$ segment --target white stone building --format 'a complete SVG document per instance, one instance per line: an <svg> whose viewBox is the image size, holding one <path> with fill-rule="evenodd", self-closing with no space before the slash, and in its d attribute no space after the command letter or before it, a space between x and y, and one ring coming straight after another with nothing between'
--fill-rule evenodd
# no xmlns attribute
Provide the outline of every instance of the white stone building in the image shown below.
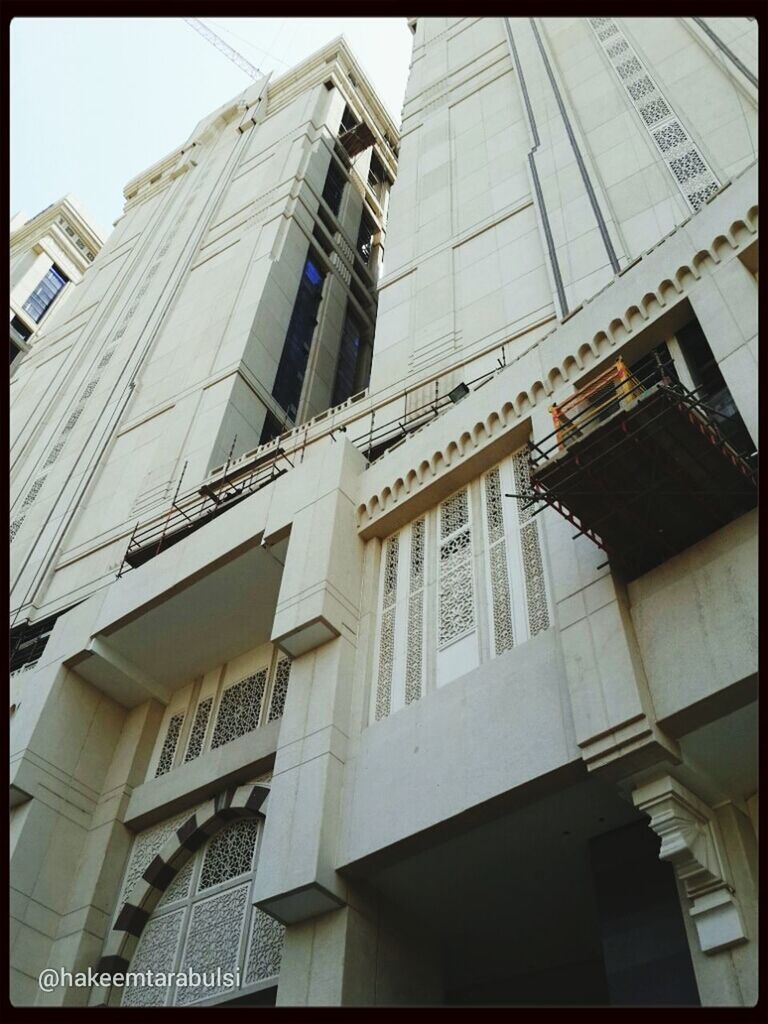
<svg viewBox="0 0 768 1024"><path fill-rule="evenodd" d="M28 351L40 329L49 327L69 298L75 285L80 282L103 245L103 234L73 195L66 195L29 220L22 212L12 216L10 227L10 360L12 371L21 354Z"/></svg>
<svg viewBox="0 0 768 1024"><path fill-rule="evenodd" d="M187 144L128 185L126 210L68 320L42 336L19 370L14 442L11 728L13 987L18 1004L537 1005L753 1005L756 999L756 585L757 303L756 24L748 18L413 18L414 54L399 134L343 43L335 42L283 77L256 85L200 123ZM103 971L209 972L198 984L36 988L44 966L83 971L98 964ZM394 177L371 371L344 355L350 310L363 340L374 319L374 280L360 263L374 263ZM351 183L332 203L334 152ZM307 291L309 331L294 330Z"/></svg>

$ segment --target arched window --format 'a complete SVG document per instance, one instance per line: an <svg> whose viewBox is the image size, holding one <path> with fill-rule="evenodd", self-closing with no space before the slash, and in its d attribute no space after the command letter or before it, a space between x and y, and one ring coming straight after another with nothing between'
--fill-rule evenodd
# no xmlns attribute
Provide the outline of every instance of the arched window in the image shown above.
<svg viewBox="0 0 768 1024"><path fill-rule="evenodd" d="M252 904L252 891L263 821L255 815L229 823L215 833L179 871L146 921L127 971L184 975L194 983L157 986L141 984L124 987L120 1001L122 1006L184 1006L203 1003L221 1003L269 989L277 984L283 945L284 927ZM122 891L124 898L180 822L175 819L137 834Z"/></svg>

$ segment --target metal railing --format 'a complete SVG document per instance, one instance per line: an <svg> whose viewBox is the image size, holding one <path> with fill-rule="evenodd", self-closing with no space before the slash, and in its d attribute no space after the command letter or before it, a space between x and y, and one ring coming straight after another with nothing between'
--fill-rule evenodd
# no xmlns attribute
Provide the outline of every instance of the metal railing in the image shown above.
<svg viewBox="0 0 768 1024"><path fill-rule="evenodd" d="M586 427L606 418L635 397L645 386L628 368L620 356L616 362L587 385L559 404L552 404L549 408L553 421L558 445L564 448L570 440L583 435Z"/></svg>
<svg viewBox="0 0 768 1024"><path fill-rule="evenodd" d="M429 424L454 403L449 393L439 395L416 406L409 407L410 392L406 389L385 405L387 413L400 401L404 411L377 423L375 408L359 413L354 407L367 393L362 392L349 398L340 406L328 410L306 424L291 429L249 453L212 471L207 480L195 490L180 496L181 478L171 505L163 511L135 524L117 577L148 560L250 495L270 484L294 465L293 459L302 460L306 447L327 436L336 441L336 434L344 434L370 464ZM468 389L476 390L486 384L506 366L503 346L499 346L503 352L494 368L466 382ZM309 433L316 427L322 432L310 438ZM348 416L348 420L334 421L335 415ZM322 421L328 419L327 428Z"/></svg>

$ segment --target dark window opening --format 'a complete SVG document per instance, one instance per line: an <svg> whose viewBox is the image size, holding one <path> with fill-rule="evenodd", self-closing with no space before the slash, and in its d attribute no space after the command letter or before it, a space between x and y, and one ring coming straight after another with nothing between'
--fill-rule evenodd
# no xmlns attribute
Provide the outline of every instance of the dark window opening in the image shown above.
<svg viewBox="0 0 768 1024"><path fill-rule="evenodd" d="M316 223L312 233L315 240L320 248L329 256L333 251L333 246L328 237L319 225Z"/></svg>
<svg viewBox="0 0 768 1024"><path fill-rule="evenodd" d="M756 448L737 408L705 336L698 322L694 320L679 331L676 336L694 384L696 399L702 403L725 439L742 455L750 455Z"/></svg>
<svg viewBox="0 0 768 1024"><path fill-rule="evenodd" d="M284 424L280 422L274 414L267 410L259 442L259 446L267 443L284 432L285 428Z"/></svg>
<svg viewBox="0 0 768 1024"><path fill-rule="evenodd" d="M371 354L371 345L364 329L355 314L348 308L342 331L331 406L336 406L367 386L370 374Z"/></svg>
<svg viewBox="0 0 768 1024"><path fill-rule="evenodd" d="M35 323L39 322L59 293L69 280L63 272L54 264L26 301L22 307Z"/></svg>
<svg viewBox="0 0 768 1024"><path fill-rule="evenodd" d="M18 340L24 341L28 340L31 335L31 331L18 316L14 315L10 322L11 330L18 336Z"/></svg>
<svg viewBox="0 0 768 1024"><path fill-rule="evenodd" d="M59 615L54 616L32 623L26 622L11 629L10 634L10 671L13 672L27 665L31 665L38 661L44 650Z"/></svg>
<svg viewBox="0 0 768 1024"><path fill-rule="evenodd" d="M10 342L10 364L12 364L14 360L21 350L14 344L13 339Z"/></svg>
<svg viewBox="0 0 768 1024"><path fill-rule="evenodd" d="M356 246L357 251L364 264L368 266L371 256L373 244L373 235L376 229L365 213L363 213L360 223Z"/></svg>
<svg viewBox="0 0 768 1024"><path fill-rule="evenodd" d="M319 309L325 272L318 259L311 251L306 260L285 341L272 392L273 396L291 420L295 421Z"/></svg>
<svg viewBox="0 0 768 1024"><path fill-rule="evenodd" d="M344 110L340 124L340 134L353 130L360 123L347 104Z"/></svg>
<svg viewBox="0 0 768 1024"><path fill-rule="evenodd" d="M672 357L666 343L662 343L646 355L632 364L629 368L631 372L645 389L668 380L674 383L679 383L679 377Z"/></svg>
<svg viewBox="0 0 768 1024"><path fill-rule="evenodd" d="M368 182L372 190L378 199L382 199L386 190L390 184L389 180L382 164L375 152L372 153L368 175Z"/></svg>
<svg viewBox="0 0 768 1024"><path fill-rule="evenodd" d="M346 175L342 169L332 157L329 167L324 186L322 196L334 214L338 215L346 181Z"/></svg>
<svg viewBox="0 0 768 1024"><path fill-rule="evenodd" d="M375 140L373 133L368 125L363 121L358 120L347 106L342 117L339 130L339 141L349 157L355 157L373 144Z"/></svg>

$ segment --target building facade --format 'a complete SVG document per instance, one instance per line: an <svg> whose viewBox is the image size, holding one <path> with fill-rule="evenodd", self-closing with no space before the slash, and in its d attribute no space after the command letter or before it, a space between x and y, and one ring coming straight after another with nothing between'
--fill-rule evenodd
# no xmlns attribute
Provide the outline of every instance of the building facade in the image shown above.
<svg viewBox="0 0 768 1024"><path fill-rule="evenodd" d="M103 245L102 233L72 195L67 195L29 220L21 212L12 217L10 228L10 360L12 368L22 354L29 350L39 330L47 328L69 298L75 285L79 283Z"/></svg>
<svg viewBox="0 0 768 1024"><path fill-rule="evenodd" d="M102 254L78 336L67 346L72 390L60 400L72 437L45 484L60 420L35 417L41 391L62 374L41 360L41 337L17 405L19 472L11 691L13 985L17 1004L164 1005L753 1005L756 1000L756 589L757 303L756 24L749 18L412 18L413 58L399 135L339 42L200 123L187 146L127 186L126 215ZM98 965L103 972L199 972L188 984L37 988L44 966L80 971ZM117 377L91 414L81 389L100 360ZM357 263L373 258L388 207L386 260L377 286ZM369 387L366 301L379 296ZM338 210L334 206L333 153L347 172ZM122 252L136 291L119 287ZM174 266L149 274L177 244ZM258 176L270 161L279 183Z"/></svg>

